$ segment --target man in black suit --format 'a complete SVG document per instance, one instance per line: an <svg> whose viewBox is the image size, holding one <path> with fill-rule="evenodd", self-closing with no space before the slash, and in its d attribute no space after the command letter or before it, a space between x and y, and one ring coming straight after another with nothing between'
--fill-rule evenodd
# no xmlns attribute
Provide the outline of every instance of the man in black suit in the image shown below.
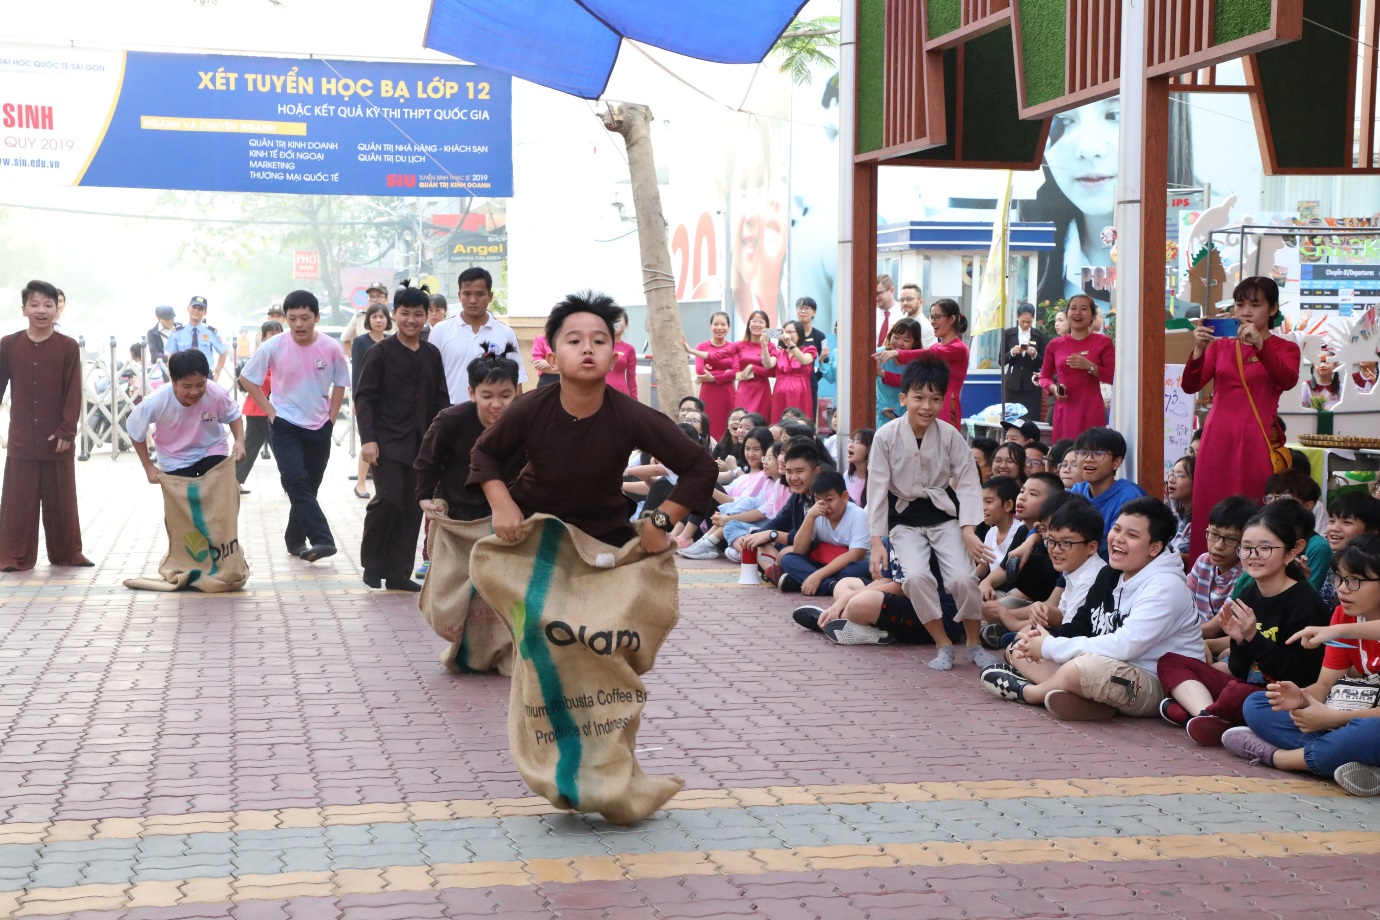
<svg viewBox="0 0 1380 920"><path fill-rule="evenodd" d="M1034 327L1035 307L1028 303L1021 303L1017 309L1017 326L1004 330L1002 340L1003 400L1026 406L1026 419L1039 420L1042 392L1034 378L1041 368L1047 343L1046 334Z"/></svg>
<svg viewBox="0 0 1380 920"><path fill-rule="evenodd" d="M166 346L168 341L174 332L183 328L183 324L175 321L175 310L170 306L160 306L155 308L155 314L158 321L146 334L147 348L145 358L146 362L151 365L165 361Z"/></svg>

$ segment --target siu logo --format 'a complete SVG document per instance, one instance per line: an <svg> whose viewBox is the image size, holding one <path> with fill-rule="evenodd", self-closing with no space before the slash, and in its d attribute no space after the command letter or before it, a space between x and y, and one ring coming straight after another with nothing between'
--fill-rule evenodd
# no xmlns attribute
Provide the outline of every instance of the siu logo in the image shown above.
<svg viewBox="0 0 1380 920"><path fill-rule="evenodd" d="M416 186L417 182L417 174L388 174L386 180L386 186L391 188L396 187L404 187L411 188Z"/></svg>

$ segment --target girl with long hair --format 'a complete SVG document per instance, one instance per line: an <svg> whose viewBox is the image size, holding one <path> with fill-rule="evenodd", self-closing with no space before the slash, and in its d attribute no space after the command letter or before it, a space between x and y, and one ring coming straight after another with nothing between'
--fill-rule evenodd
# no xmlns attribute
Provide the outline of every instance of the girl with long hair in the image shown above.
<svg viewBox="0 0 1380 920"><path fill-rule="evenodd" d="M793 407L803 411L811 405L810 378L817 355L816 349L809 345L800 346L805 338L803 325L797 320L791 320L783 325L781 336L774 353L768 356L776 381L769 418L780 419L785 409Z"/></svg>
<svg viewBox="0 0 1380 920"><path fill-rule="evenodd" d="M710 320L711 338L691 349L683 339L683 346L687 354L695 355L695 379L700 384L699 398L703 402L711 433L722 438L726 429L728 417L737 403L735 379L738 371L738 345L729 341L730 316L721 311L713 314Z"/></svg>
<svg viewBox="0 0 1380 920"><path fill-rule="evenodd" d="M1106 426L1107 415L1100 385L1113 383L1115 369L1115 345L1109 337L1092 331L1093 320L1098 316L1098 306L1091 296L1077 293L1066 305L1070 333L1053 339L1047 347L1038 383L1049 395L1054 405L1051 439L1078 438L1087 428Z"/></svg>

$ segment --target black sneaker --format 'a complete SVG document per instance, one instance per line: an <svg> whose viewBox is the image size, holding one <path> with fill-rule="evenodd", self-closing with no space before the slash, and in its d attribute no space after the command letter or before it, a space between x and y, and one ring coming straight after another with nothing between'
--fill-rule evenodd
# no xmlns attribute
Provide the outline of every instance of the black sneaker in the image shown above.
<svg viewBox="0 0 1380 920"><path fill-rule="evenodd" d="M1006 627L1000 622L984 623L980 629L980 641L982 646L990 650L998 650L1002 648L1001 640L1007 631Z"/></svg>
<svg viewBox="0 0 1380 920"><path fill-rule="evenodd" d="M376 572L366 569L363 573L362 580L369 588L378 589L382 588L382 577Z"/></svg>
<svg viewBox="0 0 1380 920"><path fill-rule="evenodd" d="M798 607L792 612L792 617L797 624L806 629L818 633L823 631L818 624L819 616L823 613L823 608L807 605Z"/></svg>
<svg viewBox="0 0 1380 920"><path fill-rule="evenodd" d="M303 550L300 558L309 562L314 562L337 554L337 549L334 545L328 544L314 544Z"/></svg>
<svg viewBox="0 0 1380 920"><path fill-rule="evenodd" d="M414 582L407 578L399 579L386 579L384 583L386 589L391 591L418 592L422 591L422 586Z"/></svg>
<svg viewBox="0 0 1380 920"><path fill-rule="evenodd" d="M1002 700L1024 702L1024 689L1034 683L1008 668L1000 667L992 667L983 671L980 677L983 689Z"/></svg>
<svg viewBox="0 0 1380 920"><path fill-rule="evenodd" d="M798 593L801 589L801 584L788 574L783 573L778 581L778 589L785 593Z"/></svg>

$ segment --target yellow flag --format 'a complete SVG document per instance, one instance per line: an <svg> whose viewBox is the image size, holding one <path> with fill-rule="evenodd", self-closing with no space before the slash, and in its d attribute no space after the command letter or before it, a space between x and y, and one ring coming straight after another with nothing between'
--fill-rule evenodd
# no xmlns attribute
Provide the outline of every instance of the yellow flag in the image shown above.
<svg viewBox="0 0 1380 920"><path fill-rule="evenodd" d="M992 240L988 258L981 277L981 285L974 309L971 333L976 336L988 331L1004 328L1007 309L1007 281L1006 274L1009 261L1009 219L1012 188L1012 172L1008 170L1005 188L992 229Z"/></svg>

